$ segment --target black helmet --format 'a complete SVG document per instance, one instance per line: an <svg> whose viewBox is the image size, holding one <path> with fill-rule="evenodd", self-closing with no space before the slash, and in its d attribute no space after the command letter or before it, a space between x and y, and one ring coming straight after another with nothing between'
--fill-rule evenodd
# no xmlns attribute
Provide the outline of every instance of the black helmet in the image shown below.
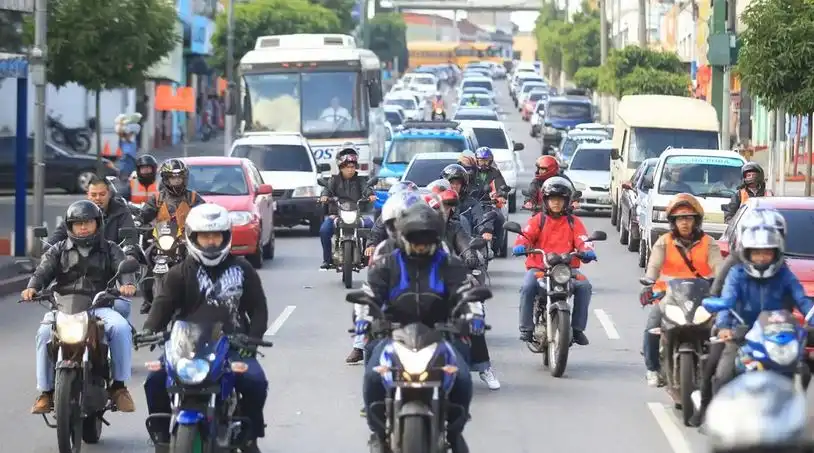
<svg viewBox="0 0 814 453"><path fill-rule="evenodd" d="M466 168L458 164L450 164L443 169L441 173L441 178L451 182L456 179L461 179L463 186L464 190L468 184L469 180L469 174Z"/></svg>
<svg viewBox="0 0 814 453"><path fill-rule="evenodd" d="M395 228L398 234L398 240L401 247L407 254L412 255L421 254L426 255L430 255L434 254L441 242L441 235L445 227L445 223L441 215L427 204L423 203L416 203L404 210L395 221ZM427 245L432 246L422 253L418 253L415 249L414 245Z"/></svg>
<svg viewBox="0 0 814 453"><path fill-rule="evenodd" d="M143 185L148 186L154 183L157 177L158 161L151 154L145 154L138 157L136 161L136 173L138 181ZM151 167L153 171L150 175L142 175L139 171L140 167Z"/></svg>
<svg viewBox="0 0 814 453"><path fill-rule="evenodd" d="M744 185L757 184L760 188L765 182L764 171L760 165L754 162L749 162L742 166L741 170L742 180ZM746 178L746 172L753 172L757 173L754 177Z"/></svg>
<svg viewBox="0 0 814 453"><path fill-rule="evenodd" d="M566 206L564 208L563 213L568 209L572 200L573 192L572 184L563 177L556 176L550 178L545 181L542 187L542 196L544 208L547 215L553 215L548 210L548 199L551 197L561 197L565 199Z"/></svg>
<svg viewBox="0 0 814 453"><path fill-rule="evenodd" d="M159 172L162 178L161 185L163 189L167 190L171 195L180 196L186 193L189 174L188 168L184 162L181 159L173 158L165 161L161 166ZM168 183L168 179L174 176L178 176L182 177L182 181L181 185L171 186Z"/></svg>
<svg viewBox="0 0 814 453"><path fill-rule="evenodd" d="M103 237L104 224L102 211L98 206L89 200L81 200L71 204L68 208L66 213L65 220L67 234L73 243L81 247L91 247ZM72 228L74 223L79 222L92 221L96 221L97 226L96 233L83 237L75 236Z"/></svg>

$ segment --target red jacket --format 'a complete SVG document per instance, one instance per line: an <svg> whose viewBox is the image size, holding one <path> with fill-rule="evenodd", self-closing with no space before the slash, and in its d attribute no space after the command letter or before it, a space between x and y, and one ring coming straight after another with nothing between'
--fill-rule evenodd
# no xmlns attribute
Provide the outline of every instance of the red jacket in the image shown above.
<svg viewBox="0 0 814 453"><path fill-rule="evenodd" d="M589 238L583 222L575 215L555 217L547 216L541 230L541 218L546 214L538 213L531 218L523 229L523 232L529 239L521 235L516 236L515 246L522 245L531 248L541 249L548 253L567 253L577 250L582 252L594 249L592 243L585 241ZM543 269L543 258L541 254L529 254L525 262L526 268L531 269ZM581 261L575 257L571 264L575 268L580 267ZM570 217L572 221L568 222Z"/></svg>

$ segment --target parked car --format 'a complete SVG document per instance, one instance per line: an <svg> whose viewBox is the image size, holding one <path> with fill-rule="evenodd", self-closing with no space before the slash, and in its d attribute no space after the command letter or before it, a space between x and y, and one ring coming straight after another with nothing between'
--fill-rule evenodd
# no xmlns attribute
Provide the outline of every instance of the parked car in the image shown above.
<svg viewBox="0 0 814 453"><path fill-rule="evenodd" d="M620 219L621 217L620 243L627 246L627 250L633 252L637 252L640 243L639 230L639 222L644 213L642 212L643 207L640 202L647 194L643 184L645 178L652 178L652 174L658 161L658 158L650 158L641 163L629 182L622 183L622 187L623 191L620 197ZM640 267L644 267L647 263L640 263Z"/></svg>
<svg viewBox="0 0 814 453"><path fill-rule="evenodd" d="M275 254L274 211L273 189L271 185L265 183L259 171L249 159L233 157L219 157L207 156L183 158L189 169L189 189L197 191L207 202L217 204L228 210L232 223L232 254L245 256L255 268L261 268L265 259L273 259Z"/></svg>

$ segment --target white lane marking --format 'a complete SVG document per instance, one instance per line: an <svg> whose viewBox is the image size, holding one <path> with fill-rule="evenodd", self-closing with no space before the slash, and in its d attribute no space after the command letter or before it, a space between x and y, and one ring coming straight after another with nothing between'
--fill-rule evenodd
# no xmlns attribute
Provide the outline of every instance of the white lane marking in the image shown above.
<svg viewBox="0 0 814 453"><path fill-rule="evenodd" d="M608 338L612 340L617 340L621 338L611 319L609 315L602 309L594 309L594 313L596 317L599 321L605 331Z"/></svg>
<svg viewBox="0 0 814 453"><path fill-rule="evenodd" d="M686 439L676 424L667 412L667 408L663 404L655 402L646 403L648 407L662 431L669 445L674 453L692 453L689 445Z"/></svg>
<svg viewBox="0 0 814 453"><path fill-rule="evenodd" d="M282 312L274 321L265 333L264 336L274 336L280 329L288 318L289 318L296 308L297 307L293 305L288 305Z"/></svg>

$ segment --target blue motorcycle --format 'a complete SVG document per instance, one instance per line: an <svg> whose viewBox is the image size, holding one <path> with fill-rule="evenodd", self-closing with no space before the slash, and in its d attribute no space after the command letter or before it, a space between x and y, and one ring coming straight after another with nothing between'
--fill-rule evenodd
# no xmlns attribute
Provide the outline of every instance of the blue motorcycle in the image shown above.
<svg viewBox="0 0 814 453"><path fill-rule="evenodd" d="M165 343L165 355L163 360L148 363L147 367L152 371L167 369L167 389L172 402L172 414L151 414L146 421L148 432L154 437L151 420L170 418L170 453L199 453L232 452L245 446L247 439L245 435L251 428L249 419L240 415L240 396L235 390L236 375L246 372L248 367L247 363L231 360L229 356L230 349L252 350L258 347L272 347L273 343L247 337L242 334L224 335L221 323L205 324L175 320L167 342L166 332L133 338L136 348L147 346L154 347Z"/></svg>

